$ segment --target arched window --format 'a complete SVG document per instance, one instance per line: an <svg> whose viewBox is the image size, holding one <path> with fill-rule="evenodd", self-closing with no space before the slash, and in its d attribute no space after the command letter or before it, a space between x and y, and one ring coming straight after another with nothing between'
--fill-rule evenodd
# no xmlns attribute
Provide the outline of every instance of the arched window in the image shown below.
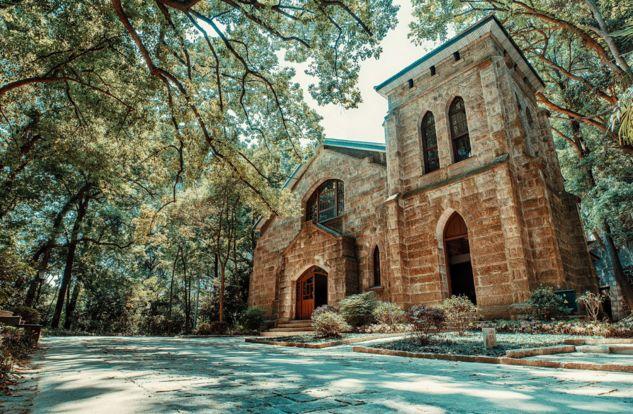
<svg viewBox="0 0 633 414"><path fill-rule="evenodd" d="M438 154L437 141L434 118L434 117L431 111L427 112L422 121L421 128L421 132L424 166L424 172L428 173L439 169L439 158Z"/></svg>
<svg viewBox="0 0 633 414"><path fill-rule="evenodd" d="M380 252L378 247L377 245L374 249L373 254L373 283L374 287L382 286L381 285L381 271L380 256Z"/></svg>
<svg viewBox="0 0 633 414"><path fill-rule="evenodd" d="M343 182L339 180L328 180L319 186L310 197L307 204L307 209L306 220L311 220L315 223L322 223L327 222L336 218L342 214L344 209L344 189Z"/></svg>
<svg viewBox="0 0 633 414"><path fill-rule="evenodd" d="M464 102L461 97L456 97L451 104L449 111L449 118L454 162L458 162L469 158L471 154L471 149L466 115Z"/></svg>

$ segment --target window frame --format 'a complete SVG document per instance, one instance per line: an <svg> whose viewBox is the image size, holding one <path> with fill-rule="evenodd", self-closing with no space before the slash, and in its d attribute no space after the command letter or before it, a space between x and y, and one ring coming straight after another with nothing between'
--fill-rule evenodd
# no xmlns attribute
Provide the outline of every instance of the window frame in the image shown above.
<svg viewBox="0 0 633 414"><path fill-rule="evenodd" d="M307 201L305 211L305 220L320 224L325 223L338 218L344 214L344 183L342 180L334 179L330 179L321 183L311 194ZM321 202L321 196L331 183L333 183L333 199L331 205L322 209ZM322 212L328 212L334 210L334 215L326 218L322 218ZM316 209L316 222L313 217L313 205Z"/></svg>
<svg viewBox="0 0 633 414"><path fill-rule="evenodd" d="M380 251L379 246L375 246L372 252L372 268L373 286L374 288L382 286L382 281L381 262Z"/></svg>
<svg viewBox="0 0 633 414"><path fill-rule="evenodd" d="M428 110L422 119L420 126L420 134L423 156L422 155L424 166L423 164L424 175L440 169L439 148L438 149L437 130L435 125L434 114ZM428 135L427 133L431 128L433 130L435 145L431 147L427 146L427 139ZM430 167L431 157L428 155L434 150L435 152L435 159L437 167L432 169ZM428 119L430 119L430 125L428 125Z"/></svg>
<svg viewBox="0 0 633 414"><path fill-rule="evenodd" d="M453 162L456 163L472 157L472 149L467 119L466 109L464 99L457 95L452 101L449 107L448 114L448 122L450 131ZM465 157L460 157L457 149L461 146L459 144L465 141L468 149L468 155ZM463 120L458 120L454 121L456 116L462 116L463 113ZM463 124L463 127L461 131L456 130L459 122L459 125ZM461 108L457 107L461 101Z"/></svg>

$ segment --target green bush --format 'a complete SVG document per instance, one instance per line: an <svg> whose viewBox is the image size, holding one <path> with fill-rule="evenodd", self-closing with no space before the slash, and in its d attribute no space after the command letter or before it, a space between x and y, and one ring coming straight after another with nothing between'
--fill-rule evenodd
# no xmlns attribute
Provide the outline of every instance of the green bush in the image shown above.
<svg viewBox="0 0 633 414"><path fill-rule="evenodd" d="M429 342L430 336L431 333L438 332L444 326L446 317L443 309L424 306L425 305L418 305L411 307L407 313L407 320L411 323L413 331L417 338L420 344L425 344Z"/></svg>
<svg viewBox="0 0 633 414"><path fill-rule="evenodd" d="M406 312L397 305L393 303L389 302L379 301L373 311L373 317L379 324L384 325L391 327L395 326L402 323L405 319Z"/></svg>
<svg viewBox="0 0 633 414"><path fill-rule="evenodd" d="M477 320L478 316L477 307L472 303L468 297L459 295L461 296L452 296L446 299L440 304L440 308L444 310L447 324L452 329L456 329L460 335L463 335L466 330L470 328L473 322Z"/></svg>
<svg viewBox="0 0 633 414"><path fill-rule="evenodd" d="M218 321L214 321L210 323L203 323L199 325L196 331L196 335L221 335L227 333L228 329L228 323Z"/></svg>
<svg viewBox="0 0 633 414"><path fill-rule="evenodd" d="M242 314L240 319L242 325L247 331L252 332L260 332L264 328L265 320L265 313L262 309L255 307L248 307Z"/></svg>
<svg viewBox="0 0 633 414"><path fill-rule="evenodd" d="M180 332L182 324L179 320L175 319L171 319L165 316L161 315L155 315L150 317L147 323L148 324L147 329L149 334L154 335L172 335Z"/></svg>
<svg viewBox="0 0 633 414"><path fill-rule="evenodd" d="M353 327L358 327L371 324L375 321L373 312L378 303L374 292L367 292L360 294L352 295L344 299L340 303L340 313L347 323Z"/></svg>
<svg viewBox="0 0 633 414"><path fill-rule="evenodd" d="M610 337L629 338L633 338L633 313L631 315L615 323L610 325L605 335L606 336Z"/></svg>
<svg viewBox="0 0 633 414"><path fill-rule="evenodd" d="M41 316L40 312L33 308L26 306L18 306L13 308L12 312L16 315L21 316L23 323L30 324L39 324Z"/></svg>
<svg viewBox="0 0 633 414"><path fill-rule="evenodd" d="M533 317L534 317L540 320L548 320L569 314L570 310L564 298L563 298L555 293L552 287L544 286L540 286L532 292L532 294L528 302L530 304Z"/></svg>
<svg viewBox="0 0 633 414"><path fill-rule="evenodd" d="M583 320L532 321L524 320L506 320L486 321L481 323L481 327L494 327L498 333L515 333L538 334L567 335L596 336L614 337L633 338L633 318L629 317L616 323L594 322Z"/></svg>
<svg viewBox="0 0 633 414"><path fill-rule="evenodd" d="M340 314L328 309L317 312L313 312L312 319L312 325L315 332L315 336L321 338L340 338L343 332L351 330L350 326Z"/></svg>
<svg viewBox="0 0 633 414"><path fill-rule="evenodd" d="M16 361L28 358L34 347L27 336L23 334L22 330L17 328L5 326L0 326L0 388L7 379Z"/></svg>
<svg viewBox="0 0 633 414"><path fill-rule="evenodd" d="M311 317L312 316L313 318L316 314L317 315L322 312L333 312L338 313L338 310L335 308L329 305L323 305L313 310Z"/></svg>

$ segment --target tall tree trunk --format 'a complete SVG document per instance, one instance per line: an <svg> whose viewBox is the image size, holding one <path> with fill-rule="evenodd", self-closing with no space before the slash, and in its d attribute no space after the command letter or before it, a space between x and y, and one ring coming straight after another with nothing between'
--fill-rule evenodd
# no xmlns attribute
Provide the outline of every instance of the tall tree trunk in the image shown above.
<svg viewBox="0 0 633 414"><path fill-rule="evenodd" d="M600 231L608 265L612 272L617 283L620 287L624 301L632 312L633 310L633 287L624 274L623 267L612 236L610 227L606 221L603 221ZM586 176L587 191L596 187L596 182L593 170L591 166L583 162L586 157L590 155L590 150L584 142L580 125L578 121L574 120L570 120L570 127L573 134L573 141L579 159ZM566 86L558 85L562 90L566 90Z"/></svg>
<svg viewBox="0 0 633 414"><path fill-rule="evenodd" d="M621 290L623 298L629 310L633 312L633 288L630 282L626 276L620 260L619 255L612 237L609 225L605 222L603 225L602 233L602 237L605 250L610 269L613 273L615 279Z"/></svg>
<svg viewBox="0 0 633 414"><path fill-rule="evenodd" d="M191 320L191 285L189 280L187 263L186 250L183 248L181 251L181 258L183 267L184 281L185 293L184 297L185 305L185 332L190 333L192 325Z"/></svg>
<svg viewBox="0 0 633 414"><path fill-rule="evenodd" d="M55 309L51 322L51 328L58 328L60 323L61 315L64 305L64 300L71 280L76 250L78 242L78 234L88 206L89 199L88 195L84 195L79 205L76 219L72 229L71 236L68 245L64 270L58 293Z"/></svg>
<svg viewBox="0 0 633 414"><path fill-rule="evenodd" d="M63 226L63 221L66 215L71 208L85 193L90 188L90 184L84 184L77 192L67 200L55 217L52 228L47 238L39 247L33 255L32 260L37 270L36 276L30 281L25 300L24 305L31 307L34 305L36 294L39 289L47 270L53 248L55 247L55 240L58 236Z"/></svg>
<svg viewBox="0 0 633 414"><path fill-rule="evenodd" d="M195 298L194 317L193 323L193 327L196 328L198 324L199 312L199 307L200 287L200 277L198 277L197 280L197 286Z"/></svg>
<svg viewBox="0 0 633 414"><path fill-rule="evenodd" d="M78 277L74 284L70 298L66 306L65 318L64 325L64 329L70 330L74 322L74 314L76 307L77 302L81 287L81 282Z"/></svg>
<svg viewBox="0 0 633 414"><path fill-rule="evenodd" d="M168 312L168 316L171 320L172 315L173 301L174 281L176 268L180 253L181 249L179 244L178 247L172 266L171 278L170 282L169 303Z"/></svg>
<svg viewBox="0 0 633 414"><path fill-rule="evenodd" d="M42 256L42 258L37 267L37 272L34 278L30 281L28 289L25 298L24 305L29 307L33 307L36 302L37 294L44 279L45 272L46 272L52 251L52 247L48 246Z"/></svg>
<svg viewBox="0 0 633 414"><path fill-rule="evenodd" d="M220 271L221 283L220 283L219 306L219 321L222 322L224 321L224 302L225 282L225 278L226 260L221 263Z"/></svg>

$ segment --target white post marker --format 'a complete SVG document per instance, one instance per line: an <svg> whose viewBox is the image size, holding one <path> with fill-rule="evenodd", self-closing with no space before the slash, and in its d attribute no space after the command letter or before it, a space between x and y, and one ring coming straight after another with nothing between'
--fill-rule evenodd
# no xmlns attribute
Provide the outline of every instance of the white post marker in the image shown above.
<svg viewBox="0 0 633 414"><path fill-rule="evenodd" d="M495 328L482 328L483 338L484 344L487 349L494 348L496 345L496 332Z"/></svg>

